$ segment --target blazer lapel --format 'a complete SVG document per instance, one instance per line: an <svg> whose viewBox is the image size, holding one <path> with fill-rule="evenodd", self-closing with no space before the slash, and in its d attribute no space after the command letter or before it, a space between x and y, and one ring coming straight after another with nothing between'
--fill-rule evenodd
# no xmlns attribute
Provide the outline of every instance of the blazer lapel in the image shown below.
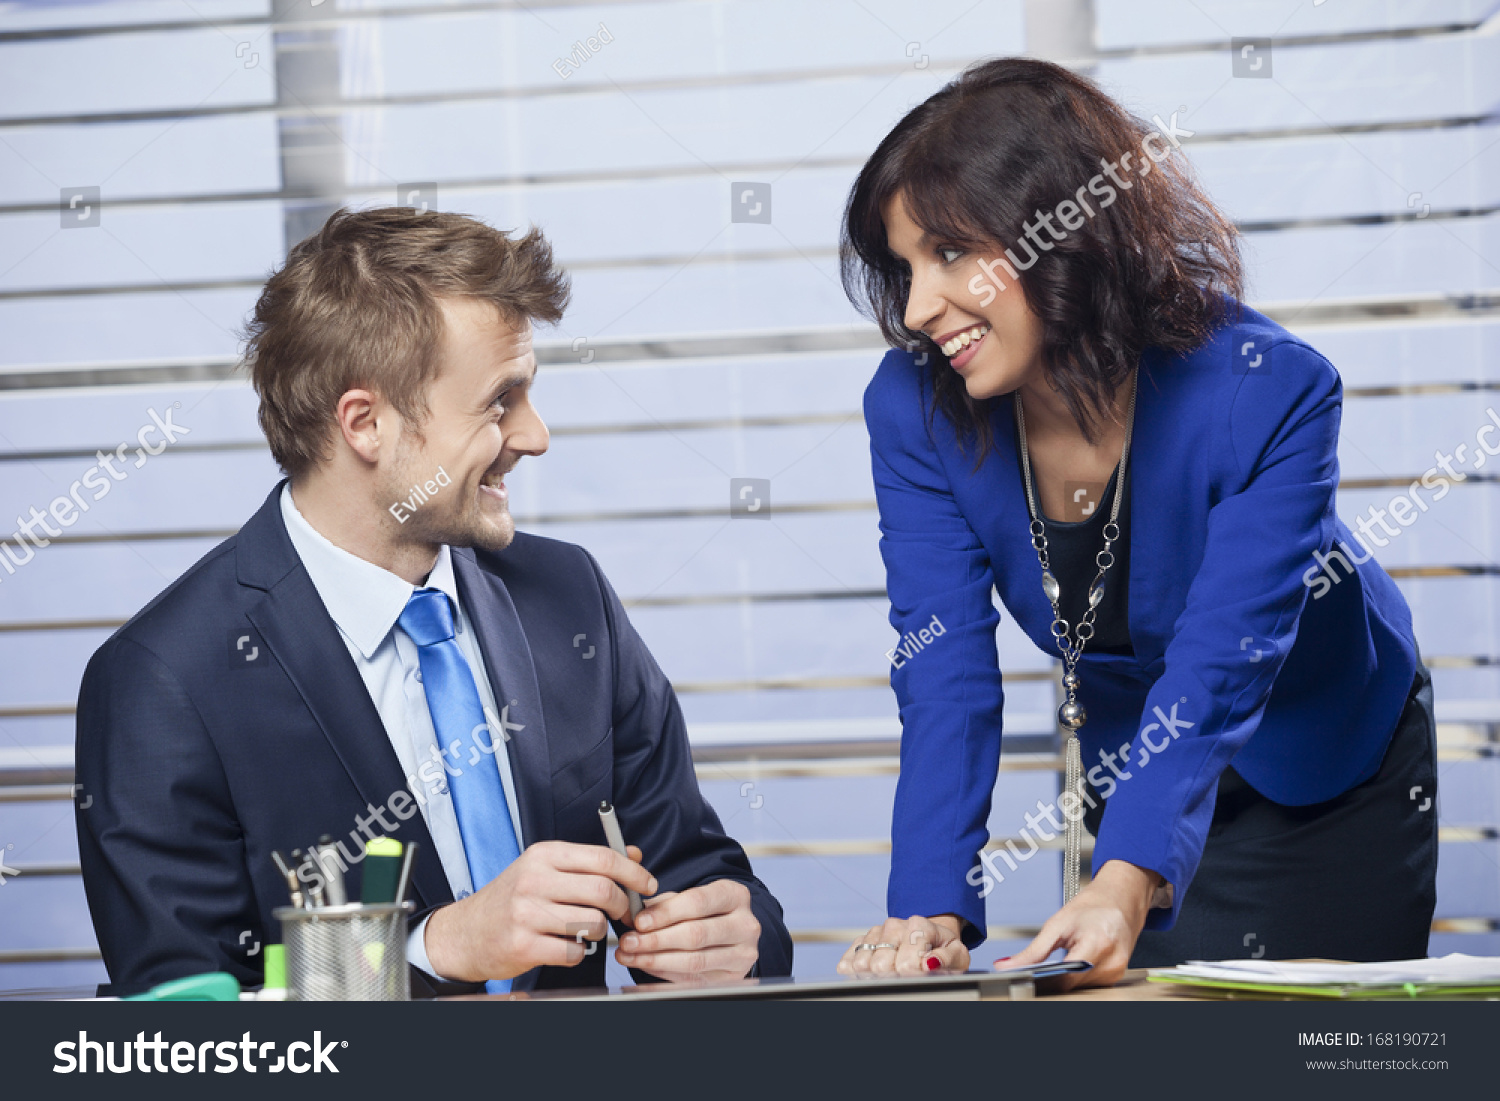
<svg viewBox="0 0 1500 1101"><path fill-rule="evenodd" d="M1177 561L1178 553L1165 539L1180 525L1180 518L1168 514L1167 505L1182 498L1181 457L1167 457L1162 454L1165 447L1181 438L1181 431L1169 422L1172 414L1162 396L1158 354L1148 349L1141 357L1138 370L1135 416L1130 459L1130 511L1129 628L1136 663L1146 671L1161 660L1174 624L1163 619L1165 610L1179 605L1167 589L1172 571L1162 569L1162 564Z"/></svg>
<svg viewBox="0 0 1500 1101"><path fill-rule="evenodd" d="M290 543L280 515L279 485L268 501L239 534L241 582L265 590L265 598L247 615L302 697L361 796L369 804L384 809L393 794L407 787L398 759L385 734L384 725L345 644ZM419 909L452 901L451 892L423 817L416 813L402 825L403 840L413 840L424 846L412 874ZM329 832L340 837L348 830L331 822Z"/></svg>
<svg viewBox="0 0 1500 1101"><path fill-rule="evenodd" d="M530 648L518 613L509 592L500 578L480 567L471 548L452 548L452 558L460 595L475 630L505 730L508 751L519 804L525 845L555 837L551 780L552 772L541 695Z"/></svg>

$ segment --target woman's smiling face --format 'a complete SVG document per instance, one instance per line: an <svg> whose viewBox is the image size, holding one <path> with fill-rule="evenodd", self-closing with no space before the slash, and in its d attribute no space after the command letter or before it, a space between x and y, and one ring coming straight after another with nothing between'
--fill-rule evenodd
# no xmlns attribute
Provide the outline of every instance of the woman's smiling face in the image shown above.
<svg viewBox="0 0 1500 1101"><path fill-rule="evenodd" d="M1031 308L998 248L993 256L971 252L964 246L934 238L910 217L904 193L899 192L882 209L888 249L910 268L910 287L903 318L908 329L925 333L942 349L952 367L963 378L969 397L979 400L1010 393L1041 378L1042 322Z"/></svg>

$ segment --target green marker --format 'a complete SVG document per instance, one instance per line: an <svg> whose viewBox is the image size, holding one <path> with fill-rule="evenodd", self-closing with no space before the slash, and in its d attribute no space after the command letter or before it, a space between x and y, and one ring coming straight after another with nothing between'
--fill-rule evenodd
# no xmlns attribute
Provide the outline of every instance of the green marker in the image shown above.
<svg viewBox="0 0 1500 1101"><path fill-rule="evenodd" d="M286 984L286 963L285 946L281 944L271 944L264 947L264 984L258 996L259 1000L277 1001L286 1000L287 995Z"/></svg>
<svg viewBox="0 0 1500 1101"><path fill-rule="evenodd" d="M396 896L402 861L403 848L400 842L387 837L376 837L366 844L361 894L361 902L365 904L387 904L397 901Z"/></svg>
<svg viewBox="0 0 1500 1101"><path fill-rule="evenodd" d="M143 994L124 997L120 1000L137 1001L238 1001L241 988L234 976L222 971L191 976L162 983Z"/></svg>

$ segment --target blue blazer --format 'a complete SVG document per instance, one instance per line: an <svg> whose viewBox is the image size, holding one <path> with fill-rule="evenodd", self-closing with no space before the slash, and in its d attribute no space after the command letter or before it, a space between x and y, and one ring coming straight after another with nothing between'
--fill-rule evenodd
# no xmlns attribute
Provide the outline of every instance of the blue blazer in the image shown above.
<svg viewBox="0 0 1500 1101"><path fill-rule="evenodd" d="M406 780L365 684L287 535L279 505L280 485L237 535L219 545L110 638L91 659L83 680L77 714L78 834L84 885L113 993L131 993L185 975L223 969L249 985L261 982L261 945L282 939L271 910L287 904L287 890L269 854L305 846L325 832L343 839L377 807L392 821ZM728 877L747 884L761 931L758 975L789 975L792 947L778 906L698 790L683 718L674 693L591 556L577 546L520 533L502 553L453 548L454 572L498 700L509 702L509 752L525 839L606 844L596 808L603 799L614 801L625 838L640 847L665 892ZM413 884L418 916L454 899L422 817L409 802L396 837L422 844ZM596 951L575 968L538 968L515 979L515 990L604 985L605 952ZM433 983L413 968L414 994L479 988ZM582 631L596 653L586 662L572 642ZM348 893L358 898L360 865L352 866Z"/></svg>
<svg viewBox="0 0 1500 1101"><path fill-rule="evenodd" d="M1200 859L1222 770L1230 763L1258 792L1283 805L1311 805L1342 793L1376 773L1414 677L1416 653L1408 607L1393 581L1368 554L1349 576L1334 558L1335 583L1319 580L1314 552L1327 554L1336 539L1359 548L1335 513L1341 384L1335 368L1309 345L1247 307L1194 352L1176 357L1151 349L1141 356L1130 477L1129 631L1134 657L1086 652L1079 669L1088 720L1080 732L1085 770L1107 799L1093 864L1120 859L1159 873L1174 886L1174 907L1152 911L1146 928L1171 928ZM952 425L932 408L931 382L910 353L891 351L864 393L893 627L904 636L938 621L944 632L891 673L903 727L888 901L891 916L953 912L967 919L970 944L983 940L985 920L976 855L989 839L985 828L1000 752L1003 697L992 586L1020 627L1045 652L1056 655L1016 454L1012 396L993 401L989 416L995 444L976 473L973 444L962 454Z"/></svg>

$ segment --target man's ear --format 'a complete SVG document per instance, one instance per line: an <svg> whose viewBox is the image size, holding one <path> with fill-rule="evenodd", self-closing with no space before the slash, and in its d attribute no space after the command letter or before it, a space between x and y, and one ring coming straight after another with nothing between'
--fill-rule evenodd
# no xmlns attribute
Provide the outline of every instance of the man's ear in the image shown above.
<svg viewBox="0 0 1500 1101"><path fill-rule="evenodd" d="M372 391L353 388L342 395L336 408L336 420L344 443L367 463L373 464L377 461L383 442L388 448L392 441L384 437L390 436L392 410Z"/></svg>

